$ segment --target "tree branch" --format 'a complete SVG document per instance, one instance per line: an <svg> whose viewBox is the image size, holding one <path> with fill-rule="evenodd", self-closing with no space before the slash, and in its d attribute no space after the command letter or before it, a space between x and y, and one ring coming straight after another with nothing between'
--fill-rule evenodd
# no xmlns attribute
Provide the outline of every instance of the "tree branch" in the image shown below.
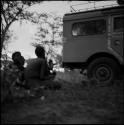
<svg viewBox="0 0 124 125"><path fill-rule="evenodd" d="M6 24L8 24L5 14L5 12L3 8L3 3L1 1L2 6L1 7L1 14L2 14Z"/></svg>

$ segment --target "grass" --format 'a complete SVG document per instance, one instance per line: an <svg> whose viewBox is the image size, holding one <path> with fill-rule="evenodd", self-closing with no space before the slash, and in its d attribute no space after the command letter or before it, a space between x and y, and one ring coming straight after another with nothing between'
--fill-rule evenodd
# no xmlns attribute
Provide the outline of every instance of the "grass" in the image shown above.
<svg viewBox="0 0 124 125"><path fill-rule="evenodd" d="M113 85L109 86L98 86L94 84L94 85L90 84L93 82L87 80L83 75L81 78L80 74L73 72L69 72L67 71L66 73L58 72L55 79L54 78L54 82L61 84L61 89L57 90L50 90L48 89L43 91L42 95L46 98L42 101L40 97L36 98L21 98L20 100L17 98L15 103L9 103L4 105L2 111L2 123L11 123L13 124L18 123L22 123L22 124L26 123L39 124L37 123L44 124L56 124L63 123L63 124L67 123L71 124L72 123L82 123L80 124L87 123L92 123L90 124L97 123L110 123L108 124L117 123L123 123L124 106L123 103L123 84L124 80L119 80L115 81ZM78 79L74 81L74 78Z"/></svg>

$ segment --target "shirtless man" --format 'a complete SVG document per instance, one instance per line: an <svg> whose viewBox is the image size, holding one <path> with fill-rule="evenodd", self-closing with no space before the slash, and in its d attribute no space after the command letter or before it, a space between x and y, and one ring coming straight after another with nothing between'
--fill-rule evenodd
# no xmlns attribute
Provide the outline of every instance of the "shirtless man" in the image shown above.
<svg viewBox="0 0 124 125"><path fill-rule="evenodd" d="M34 91L35 88L39 88L38 87L43 85L43 81L47 79L48 77L48 71L47 62L45 58L45 51L43 47L39 46L37 46L35 50L35 55L36 53L37 58L30 59L29 63L28 63L26 68L25 71L25 77L27 85L29 86L32 91Z"/></svg>
<svg viewBox="0 0 124 125"><path fill-rule="evenodd" d="M52 80L51 81L51 77L49 73L49 70L46 59L45 58L45 51L43 47L39 46L37 46L35 50L35 55L36 53L37 58L31 59L27 65L26 69L25 70L25 74L26 84L29 86L31 95L36 96L34 95L38 92L36 91L40 89L39 88L49 89L60 88L61 86Z"/></svg>

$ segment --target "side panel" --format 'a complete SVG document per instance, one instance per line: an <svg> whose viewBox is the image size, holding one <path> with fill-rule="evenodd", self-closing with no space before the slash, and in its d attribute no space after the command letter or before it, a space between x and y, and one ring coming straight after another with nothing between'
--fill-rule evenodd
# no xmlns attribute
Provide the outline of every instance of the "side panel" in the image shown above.
<svg viewBox="0 0 124 125"><path fill-rule="evenodd" d="M72 39L69 39L67 43L64 44L63 55L63 61L66 62L86 62L87 58L93 54L99 52L106 52L107 50L107 43L106 34L105 36L103 35L99 36L101 35L97 36L92 37L92 38L87 36L78 38L74 38L72 42Z"/></svg>
<svg viewBox="0 0 124 125"><path fill-rule="evenodd" d="M64 23L65 27L64 28L64 37L66 37L67 38L65 44L64 42L63 51L63 62L86 62L86 61L89 57L95 53L100 52L106 52L108 51L107 46L107 30L108 30L106 26L106 33L98 35L79 36L72 36L71 30L72 30L71 28L73 24L74 23L77 21L68 21ZM107 19L106 17L102 17L100 18L88 19L88 20L105 19L107 23ZM83 21L87 20L85 19L81 20Z"/></svg>

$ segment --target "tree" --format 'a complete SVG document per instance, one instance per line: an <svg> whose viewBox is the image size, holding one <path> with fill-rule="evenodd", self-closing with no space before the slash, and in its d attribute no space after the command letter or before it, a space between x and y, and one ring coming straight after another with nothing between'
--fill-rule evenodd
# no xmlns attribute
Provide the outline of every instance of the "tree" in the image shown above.
<svg viewBox="0 0 124 125"><path fill-rule="evenodd" d="M1 3L1 42L0 55L1 57L3 46L4 46L4 42L8 40L10 36L10 34L9 36L10 31L9 29L12 24L13 23L18 20L27 19L31 18L33 14L34 13L28 13L30 12L26 11L27 8L34 4L41 2L42 1L22 1L24 0L20 1L4 1L2 0Z"/></svg>
<svg viewBox="0 0 124 125"><path fill-rule="evenodd" d="M38 31L37 31L35 39L37 41L31 44L31 45L35 46L40 45L44 47L45 47L47 57L52 58L58 62L61 62L56 60L57 59L61 59L57 57L62 55L59 54L59 56L56 50L57 47L61 47L61 49L63 44L62 41L62 32L63 34L62 29L63 24L62 22L62 18L57 16L54 14L45 14L47 15L43 17L45 18L40 18L40 15L37 16L39 17L37 17L39 21L37 22L39 22L38 25Z"/></svg>

